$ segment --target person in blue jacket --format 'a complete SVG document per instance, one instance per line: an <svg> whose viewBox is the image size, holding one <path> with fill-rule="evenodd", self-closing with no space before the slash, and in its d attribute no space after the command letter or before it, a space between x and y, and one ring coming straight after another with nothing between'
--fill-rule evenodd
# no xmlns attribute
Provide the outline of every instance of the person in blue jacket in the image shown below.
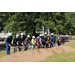
<svg viewBox="0 0 75 75"><path fill-rule="evenodd" d="M38 47L39 48L37 49L42 48L42 44L43 40L41 33L38 38L39 43Z"/></svg>
<svg viewBox="0 0 75 75"><path fill-rule="evenodd" d="M15 35L17 36L15 37L13 43L14 49L13 53L17 52L17 47L19 44L19 37L18 39L19 35Z"/></svg>
<svg viewBox="0 0 75 75"><path fill-rule="evenodd" d="M51 35L49 39L50 39L50 48L54 46L54 37L52 32Z"/></svg>
<svg viewBox="0 0 75 75"><path fill-rule="evenodd" d="M6 39L5 43L6 47L7 55L10 55L10 51L12 38L12 33L9 33L9 35Z"/></svg>

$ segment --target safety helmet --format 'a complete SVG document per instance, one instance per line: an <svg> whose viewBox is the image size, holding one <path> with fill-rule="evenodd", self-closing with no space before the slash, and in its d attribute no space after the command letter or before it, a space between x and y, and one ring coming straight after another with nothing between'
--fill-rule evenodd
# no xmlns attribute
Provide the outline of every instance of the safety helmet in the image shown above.
<svg viewBox="0 0 75 75"><path fill-rule="evenodd" d="M30 38L30 35L27 35L28 38Z"/></svg>
<svg viewBox="0 0 75 75"><path fill-rule="evenodd" d="M46 32L43 34L48 34Z"/></svg>
<svg viewBox="0 0 75 75"><path fill-rule="evenodd" d="M36 36L31 37L34 39L35 37Z"/></svg>
<svg viewBox="0 0 75 75"><path fill-rule="evenodd" d="M9 36L12 36L12 33L9 33Z"/></svg>
<svg viewBox="0 0 75 75"><path fill-rule="evenodd" d="M23 35L23 33L20 34Z"/></svg>
<svg viewBox="0 0 75 75"><path fill-rule="evenodd" d="M50 34L53 35L53 33Z"/></svg>

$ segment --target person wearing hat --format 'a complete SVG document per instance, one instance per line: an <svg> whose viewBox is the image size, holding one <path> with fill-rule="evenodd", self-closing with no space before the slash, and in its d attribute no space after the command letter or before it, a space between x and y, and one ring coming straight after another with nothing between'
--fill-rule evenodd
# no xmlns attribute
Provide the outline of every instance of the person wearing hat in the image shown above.
<svg viewBox="0 0 75 75"><path fill-rule="evenodd" d="M50 48L54 46L54 38L53 33L51 33L50 40Z"/></svg>
<svg viewBox="0 0 75 75"><path fill-rule="evenodd" d="M36 44L35 36L32 36L32 38L31 42L30 42L32 46L32 50L33 50Z"/></svg>
<svg viewBox="0 0 75 75"><path fill-rule="evenodd" d="M24 44L25 48L26 51L29 47L30 49L30 35L27 35L27 39L26 37Z"/></svg>
<svg viewBox="0 0 75 75"><path fill-rule="evenodd" d="M19 37L18 39L19 35L15 35L17 36L15 37L13 43L14 49L13 53L17 52L17 47L19 44Z"/></svg>
<svg viewBox="0 0 75 75"><path fill-rule="evenodd" d="M42 48L42 44L43 40L41 33L38 38L39 43L38 47L39 48L37 49Z"/></svg>
<svg viewBox="0 0 75 75"><path fill-rule="evenodd" d="M43 45L43 49L46 45L46 48L48 48L48 41L47 34L46 31L43 37L43 41L42 43Z"/></svg>
<svg viewBox="0 0 75 75"><path fill-rule="evenodd" d="M19 53L21 51L22 47L20 47L24 45L24 40L23 33L21 33L21 37L19 39Z"/></svg>
<svg viewBox="0 0 75 75"><path fill-rule="evenodd" d="M9 33L9 35L6 39L5 43L6 47L7 55L10 55L10 51L12 38L12 33Z"/></svg>

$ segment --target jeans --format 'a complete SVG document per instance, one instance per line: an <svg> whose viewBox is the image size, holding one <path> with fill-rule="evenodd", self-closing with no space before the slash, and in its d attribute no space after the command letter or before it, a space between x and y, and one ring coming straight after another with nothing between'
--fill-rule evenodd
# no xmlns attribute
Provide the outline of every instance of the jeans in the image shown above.
<svg viewBox="0 0 75 75"><path fill-rule="evenodd" d="M10 46L6 44L5 43L6 47L7 55L11 54L10 53Z"/></svg>
<svg viewBox="0 0 75 75"><path fill-rule="evenodd" d="M58 40L58 46L62 45L61 44Z"/></svg>
<svg viewBox="0 0 75 75"><path fill-rule="evenodd" d="M39 44L38 46L38 50L40 48L42 48L42 44Z"/></svg>
<svg viewBox="0 0 75 75"><path fill-rule="evenodd" d="M26 46L25 50L26 50L28 49L28 45L25 44L24 46Z"/></svg>
<svg viewBox="0 0 75 75"><path fill-rule="evenodd" d="M32 51L34 49L34 45L32 45Z"/></svg>

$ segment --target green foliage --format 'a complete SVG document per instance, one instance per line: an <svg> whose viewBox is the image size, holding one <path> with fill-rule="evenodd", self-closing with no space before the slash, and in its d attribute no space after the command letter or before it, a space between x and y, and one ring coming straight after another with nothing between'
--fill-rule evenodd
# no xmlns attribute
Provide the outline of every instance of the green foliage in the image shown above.
<svg viewBox="0 0 75 75"><path fill-rule="evenodd" d="M0 15L1 15L0 20L0 24L4 25L2 26L5 30L5 32L10 31L11 31L16 34L17 32L22 31L26 31L27 34L35 35L36 33L35 34L36 28L41 28L43 26L47 26L48 25L50 32L59 33L69 33L67 34L71 33L75 33L74 29L75 31L75 12L67 12L69 13L65 12L1 12ZM5 16L2 16L3 13Z"/></svg>

